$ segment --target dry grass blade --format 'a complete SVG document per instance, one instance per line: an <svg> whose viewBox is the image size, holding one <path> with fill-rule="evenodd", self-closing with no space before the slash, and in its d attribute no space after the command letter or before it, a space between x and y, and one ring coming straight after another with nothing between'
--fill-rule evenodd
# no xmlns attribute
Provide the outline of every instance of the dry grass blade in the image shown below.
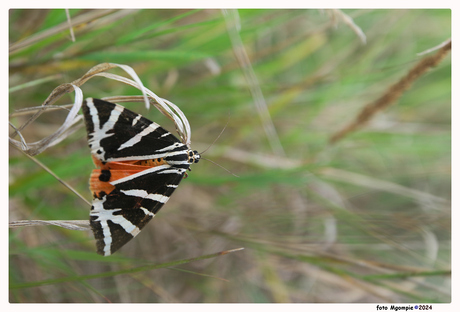
<svg viewBox="0 0 460 312"><path fill-rule="evenodd" d="M66 119L59 129L51 135L48 136L43 139L33 143L27 144L24 139L20 134L21 140L21 141L13 140L14 134L19 134L21 130L14 128L15 132L9 139L10 143L23 150L26 154L30 156L34 156L40 153L47 148L56 144L63 140L67 136L75 131L74 126L81 120L81 116L77 115L83 101L83 94L80 88L73 85L71 85L74 90L76 94L75 98L75 102ZM30 120L36 118L44 110L41 110L34 114L29 120L26 124L30 124ZM24 125L20 128L24 130Z"/></svg>
<svg viewBox="0 0 460 312"><path fill-rule="evenodd" d="M362 30L358 25L356 25L352 18L341 10L335 9L329 9L331 10L326 10L332 20L333 20L334 24L337 24L337 19L341 21L345 24L352 29L362 42L364 44L366 44L367 38L366 40L366 36Z"/></svg>
<svg viewBox="0 0 460 312"><path fill-rule="evenodd" d="M33 114L42 109L42 107L41 106L38 106L34 107L29 107L21 109L16 110L12 113L8 115L11 119L12 117L25 116ZM57 106L52 106L47 108L47 112L51 111L64 110L70 110L73 106L73 104L67 104L63 105ZM14 125L10 125L13 127L14 129ZM15 130L17 131L16 127Z"/></svg>
<svg viewBox="0 0 460 312"><path fill-rule="evenodd" d="M285 153L272 120L257 77L252 67L251 62L240 37L239 33L238 12L235 10L223 10L225 20L228 32L231 40L234 53L244 74L254 101L256 108L265 131L267 138L274 153L279 156L285 156Z"/></svg>
<svg viewBox="0 0 460 312"><path fill-rule="evenodd" d="M9 88L9 93L11 93L24 90L26 88L27 88L42 84L46 82L55 80L60 79L62 78L62 74L55 74L53 75L35 80L27 82L23 84L12 87Z"/></svg>
<svg viewBox="0 0 460 312"><path fill-rule="evenodd" d="M13 221L9 222L9 228L14 228L32 226L42 226L53 225L72 230L86 231L90 230L89 220L47 220L49 221L41 220L20 220L18 221Z"/></svg>
<svg viewBox="0 0 460 312"><path fill-rule="evenodd" d="M441 205L450 205L450 202L443 198L397 184L368 176L333 168L324 168L320 170L320 174L324 177L335 180L362 186L392 193L408 197L421 203L433 203L433 208Z"/></svg>
<svg viewBox="0 0 460 312"><path fill-rule="evenodd" d="M396 83L389 88L387 90L381 97L365 106L355 120L344 128L336 133L330 138L329 143L335 143L350 133L361 127L369 121L376 114L380 111L394 104L398 98L400 98L404 91L408 90L411 86L413 82L423 75L427 71L431 68L437 66L444 58L451 49L451 41L450 41L440 49L435 55L426 57L419 61L409 72L409 73Z"/></svg>
<svg viewBox="0 0 460 312"><path fill-rule="evenodd" d="M70 15L69 10L70 9L65 9L66 15L67 20L69 28L72 41L75 42L75 37L73 28Z"/></svg>
<svg viewBox="0 0 460 312"><path fill-rule="evenodd" d="M438 50L451 43L451 37L440 44L436 46L426 50L416 54L418 55L416 56L421 56L437 50Z"/></svg>

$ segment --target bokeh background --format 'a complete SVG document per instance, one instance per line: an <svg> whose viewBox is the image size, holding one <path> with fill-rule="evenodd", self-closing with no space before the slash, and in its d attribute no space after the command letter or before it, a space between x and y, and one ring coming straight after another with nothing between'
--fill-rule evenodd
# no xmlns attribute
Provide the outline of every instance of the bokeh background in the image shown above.
<svg viewBox="0 0 460 312"><path fill-rule="evenodd" d="M192 148L202 151L212 144L226 125L225 131L203 156L232 171L238 178L206 160L196 164L167 204L136 238L110 258L96 255L92 233L49 226L13 228L9 233L9 302L245 302L254 303L303 302L311 303L378 302L451 302L451 55L416 81L394 104L373 117L371 122L330 145L331 136L353 120L365 105L375 100L409 71L423 56L417 54L437 46L451 36L451 10L443 10L203 10L69 10L74 42L65 10L23 10L9 10L9 111L11 124L19 128L31 114L14 114L20 109L40 106L56 86L78 79L92 67L104 61L129 65L136 71L146 87L182 108L192 127ZM11 145L9 151L9 220L88 220L89 206L34 162ZM89 200L88 179L93 167L83 126L78 131L35 157ZM27 142L37 141L57 130L65 119L67 110L47 111L21 132ZM82 86L84 96L98 98L120 95L140 95L137 89L97 76ZM152 107L148 112L142 102L124 105L174 132L174 125ZM205 259L196 258L243 246L244 250ZM176 263L181 259L184 264L154 270L147 265ZM67 94L57 104L73 104L74 94ZM125 75L119 68L112 73Z"/></svg>

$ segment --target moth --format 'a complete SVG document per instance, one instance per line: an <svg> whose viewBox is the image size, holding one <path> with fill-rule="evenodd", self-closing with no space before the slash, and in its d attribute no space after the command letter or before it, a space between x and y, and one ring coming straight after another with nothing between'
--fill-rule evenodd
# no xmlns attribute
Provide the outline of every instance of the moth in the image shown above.
<svg viewBox="0 0 460 312"><path fill-rule="evenodd" d="M106 256L111 255L138 234L141 230L157 213L168 200L186 174L191 164L196 163L200 160L200 154L196 151L190 149L172 134L157 124L119 105L98 99L87 98L82 108L86 126L88 142L96 169L92 171L89 183L93 198L90 214L90 224L96 241L97 253Z"/></svg>

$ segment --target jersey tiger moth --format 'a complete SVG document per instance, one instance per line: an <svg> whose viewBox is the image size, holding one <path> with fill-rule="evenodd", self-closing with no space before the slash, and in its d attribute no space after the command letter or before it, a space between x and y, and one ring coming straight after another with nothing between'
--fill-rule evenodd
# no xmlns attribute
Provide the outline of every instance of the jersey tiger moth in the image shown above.
<svg viewBox="0 0 460 312"><path fill-rule="evenodd" d="M201 154L190 149L172 134L157 124L119 105L97 99L88 98L83 104L83 113L86 126L88 142L96 168L92 172L89 183L93 198L90 216L90 223L96 242L97 252L102 255L107 256L112 254L137 235L147 222L151 220L160 209L168 200L183 178L192 163L198 163Z"/></svg>

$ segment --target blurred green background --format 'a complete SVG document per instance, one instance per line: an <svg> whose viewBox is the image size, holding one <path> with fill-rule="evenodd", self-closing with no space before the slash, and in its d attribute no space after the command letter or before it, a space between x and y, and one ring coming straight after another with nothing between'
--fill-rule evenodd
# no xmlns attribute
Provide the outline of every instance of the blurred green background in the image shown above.
<svg viewBox="0 0 460 312"><path fill-rule="evenodd" d="M69 10L75 41L71 39L65 10L9 10L9 112L41 105L55 87L79 78L93 66L107 61L132 66L148 89L180 106L192 126L192 148L202 151L215 140L228 121L228 125L221 137L203 156L236 173L238 178L205 160L196 165L164 208L136 238L111 257L97 256L91 232L73 231L51 226L14 228L9 233L9 302L329 302L451 302L451 55L422 77L393 106L376 115L369 124L332 145L327 139L355 118L363 106L377 98L422 58L416 54L438 45L451 36L451 10L287 10L245 9L224 13L220 10ZM10 145L9 158L9 220L88 220L89 207L44 170ZM83 127L62 142L35 157L89 200L88 179L93 167ZM84 98L140 94L137 89L97 76L82 86ZM63 122L67 113L61 110L43 114L22 132L27 142L34 142L54 132ZM124 270L151 264L166 264L244 246L242 251L167 268L128 273ZM147 111L142 103L124 105L174 132L174 125L154 108ZM30 115L10 115L10 122L18 128ZM271 119L263 118L255 103L265 103ZM64 96L57 104L73 103L74 93ZM355 28L360 27L368 39L364 45ZM272 125L276 132L265 132L263 121ZM237 57L246 55L246 68ZM346 21L345 14L354 21L355 27ZM113 73L124 75L122 70L114 68ZM114 272L115 276L103 277L106 272Z"/></svg>

